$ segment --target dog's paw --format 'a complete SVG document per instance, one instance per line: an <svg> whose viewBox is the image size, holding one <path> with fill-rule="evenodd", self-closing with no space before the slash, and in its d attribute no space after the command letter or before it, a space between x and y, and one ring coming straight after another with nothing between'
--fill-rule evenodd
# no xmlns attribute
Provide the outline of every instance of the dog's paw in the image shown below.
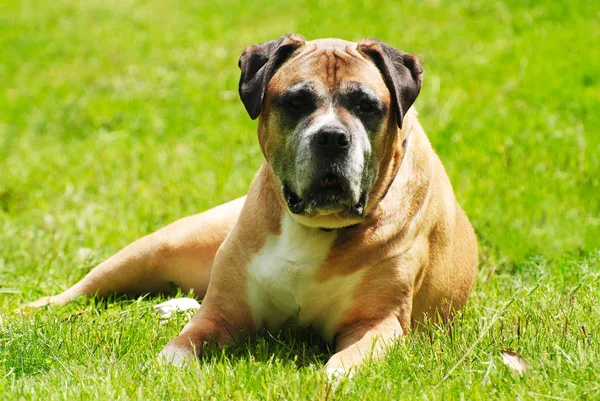
<svg viewBox="0 0 600 401"><path fill-rule="evenodd" d="M194 299L190 298L176 298L170 300L154 306L154 308L160 316L161 320L165 320L171 317L174 312L181 311L187 311L189 310L194 311L200 308L200 304Z"/></svg>
<svg viewBox="0 0 600 401"><path fill-rule="evenodd" d="M324 371L330 383L337 385L342 381L346 379L351 379L354 374L355 369L352 368L348 369L344 368L344 366L329 362L324 366Z"/></svg>
<svg viewBox="0 0 600 401"><path fill-rule="evenodd" d="M159 354L157 359L164 364L170 364L175 366L182 367L187 365L193 362L197 359L196 355L190 350L180 347L173 345L167 344Z"/></svg>
<svg viewBox="0 0 600 401"><path fill-rule="evenodd" d="M69 302L69 299L61 296L60 294L55 296L49 296L43 297L35 301L26 304L20 307L16 312L21 312L27 309L33 309L43 307L49 305L62 306Z"/></svg>
<svg viewBox="0 0 600 401"><path fill-rule="evenodd" d="M347 372L342 368L333 368L325 367L325 369L324 370L326 374L328 379L333 382L337 382L344 378L348 376L348 372Z"/></svg>
<svg viewBox="0 0 600 401"><path fill-rule="evenodd" d="M51 304L51 298L52 297L48 296L26 304L19 309L38 308Z"/></svg>

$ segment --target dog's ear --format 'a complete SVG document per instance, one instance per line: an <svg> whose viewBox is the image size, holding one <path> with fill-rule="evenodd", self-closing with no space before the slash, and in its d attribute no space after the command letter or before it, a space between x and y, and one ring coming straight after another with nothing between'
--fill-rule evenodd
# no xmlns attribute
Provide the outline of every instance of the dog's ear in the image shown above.
<svg viewBox="0 0 600 401"><path fill-rule="evenodd" d="M392 106L395 110L397 118L397 124L401 129L404 116L417 97L421 88L423 73L423 69L415 56L405 53L390 46L374 38L365 38L358 42L357 46L357 50L366 57L373 61L382 74L385 83L391 93Z"/></svg>
<svg viewBox="0 0 600 401"><path fill-rule="evenodd" d="M243 52L239 60L238 65L241 70L241 75L239 83L239 91L240 97L248 113L252 119L256 119L260 113L267 85L274 74L283 63L296 49L305 44L305 39L301 35L293 34L289 34L278 39L260 44L247 46Z"/></svg>

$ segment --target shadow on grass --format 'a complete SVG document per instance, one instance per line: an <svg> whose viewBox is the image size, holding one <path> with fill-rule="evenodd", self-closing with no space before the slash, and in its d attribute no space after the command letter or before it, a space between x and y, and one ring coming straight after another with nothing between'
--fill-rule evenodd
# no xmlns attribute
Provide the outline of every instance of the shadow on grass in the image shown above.
<svg viewBox="0 0 600 401"><path fill-rule="evenodd" d="M298 369L310 366L322 367L334 352L333 346L321 339L315 331L309 328L287 327L277 332L271 332L264 330L247 337L234 345L226 347L222 350L213 345L204 348L202 358L208 360L219 357L224 353L232 364L242 360L249 360L253 362L264 363L271 362L274 358L286 361L293 361Z"/></svg>

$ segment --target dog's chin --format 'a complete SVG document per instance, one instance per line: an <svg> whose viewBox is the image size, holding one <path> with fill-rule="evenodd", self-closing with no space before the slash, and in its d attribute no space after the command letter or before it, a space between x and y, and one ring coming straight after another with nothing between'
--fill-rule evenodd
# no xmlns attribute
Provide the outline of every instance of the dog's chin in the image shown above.
<svg viewBox="0 0 600 401"><path fill-rule="evenodd" d="M347 217L342 217L337 214L329 214L310 217L302 214L295 214L290 212L291 217L298 223L304 226L329 230L345 228L359 224L363 221L362 217L349 218Z"/></svg>

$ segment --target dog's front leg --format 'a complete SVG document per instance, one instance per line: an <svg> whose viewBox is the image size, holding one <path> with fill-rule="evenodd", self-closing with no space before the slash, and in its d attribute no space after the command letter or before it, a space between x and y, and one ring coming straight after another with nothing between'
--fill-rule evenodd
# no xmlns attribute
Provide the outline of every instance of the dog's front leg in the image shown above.
<svg viewBox="0 0 600 401"><path fill-rule="evenodd" d="M359 321L344 328L336 337L336 352L329 360L325 366L325 371L329 377L335 377L348 374L353 374L358 367L366 360L370 358L381 358L386 348L396 339L402 336L404 332L398 316L393 315L378 321Z"/></svg>
<svg viewBox="0 0 600 401"><path fill-rule="evenodd" d="M202 308L182 330L180 334L169 342L163 349L159 355L159 360L179 366L183 366L199 357L206 342L213 341L220 347L233 344L244 334L253 331L252 323L235 322L235 317L227 315L227 312L211 310L210 306L203 304Z"/></svg>
<svg viewBox="0 0 600 401"><path fill-rule="evenodd" d="M180 366L199 357L206 342L213 341L220 347L231 344L237 341L241 335L255 332L255 325L248 301L247 290L246 268L248 256L244 252L240 252L242 245L240 230L234 229L232 235L226 240L217 254L211 275L210 284L205 298L199 311L183 329L179 335L170 341L160 353L159 359Z"/></svg>

